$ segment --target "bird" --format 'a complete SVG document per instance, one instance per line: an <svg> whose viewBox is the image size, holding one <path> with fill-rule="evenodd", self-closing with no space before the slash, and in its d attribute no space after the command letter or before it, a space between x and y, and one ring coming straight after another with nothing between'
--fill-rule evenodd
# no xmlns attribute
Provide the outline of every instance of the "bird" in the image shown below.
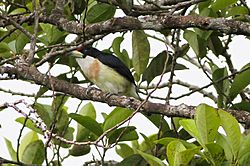
<svg viewBox="0 0 250 166"><path fill-rule="evenodd" d="M140 99L140 98L137 92L137 89L134 78L131 72L127 66L117 57L112 54L101 51L93 47L87 46L83 46L75 50L70 53L76 58L76 61L80 67L85 77L103 91L110 94L114 94L123 95L136 98L136 99Z"/></svg>

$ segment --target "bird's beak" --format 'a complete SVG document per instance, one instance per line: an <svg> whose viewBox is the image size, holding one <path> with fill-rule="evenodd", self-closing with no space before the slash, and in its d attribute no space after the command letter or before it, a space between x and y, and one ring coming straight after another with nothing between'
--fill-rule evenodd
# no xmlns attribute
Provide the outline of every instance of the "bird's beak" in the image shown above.
<svg viewBox="0 0 250 166"><path fill-rule="evenodd" d="M80 52L75 50L75 51L70 52L69 54L74 57L77 58L82 58L83 56L84 55Z"/></svg>

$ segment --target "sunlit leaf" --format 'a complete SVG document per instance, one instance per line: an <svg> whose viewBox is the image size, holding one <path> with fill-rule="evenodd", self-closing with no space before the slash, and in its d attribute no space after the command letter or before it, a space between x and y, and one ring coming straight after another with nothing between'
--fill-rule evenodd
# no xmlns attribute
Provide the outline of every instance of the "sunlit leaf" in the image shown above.
<svg viewBox="0 0 250 166"><path fill-rule="evenodd" d="M220 124L220 118L217 112L214 108L209 106L205 104L201 104L196 108L195 117L196 126L198 131L203 145L213 142L214 142L215 139L218 133L218 129Z"/></svg>
<svg viewBox="0 0 250 166"><path fill-rule="evenodd" d="M239 152L240 146L241 141L242 137L239 125L237 120L231 115L229 113L222 110L219 110L218 112L221 120L221 124L224 130L225 131L228 138L229 144L233 153L235 159L236 158L237 158Z"/></svg>

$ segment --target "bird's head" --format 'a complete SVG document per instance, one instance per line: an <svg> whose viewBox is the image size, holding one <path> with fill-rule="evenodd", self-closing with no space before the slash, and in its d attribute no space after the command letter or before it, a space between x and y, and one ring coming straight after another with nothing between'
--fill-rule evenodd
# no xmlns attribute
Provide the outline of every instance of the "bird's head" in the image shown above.
<svg viewBox="0 0 250 166"><path fill-rule="evenodd" d="M90 56L96 58L101 52L98 50L92 47L84 46L80 47L76 50L74 51L72 51L72 55L77 58L85 58L86 56Z"/></svg>

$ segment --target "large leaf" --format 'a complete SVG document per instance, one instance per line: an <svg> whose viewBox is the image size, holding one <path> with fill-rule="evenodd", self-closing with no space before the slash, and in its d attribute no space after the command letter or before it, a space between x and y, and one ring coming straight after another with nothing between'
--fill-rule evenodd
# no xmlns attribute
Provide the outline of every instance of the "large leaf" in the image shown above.
<svg viewBox="0 0 250 166"><path fill-rule="evenodd" d="M123 143L119 143L116 147L115 149L117 154L123 158L126 158L134 154L134 152L132 148L128 145Z"/></svg>
<svg viewBox="0 0 250 166"><path fill-rule="evenodd" d="M108 115L103 124L103 130L105 131L111 128L121 122L127 118L131 115L133 111L129 109L125 108L117 107Z"/></svg>
<svg viewBox="0 0 250 166"><path fill-rule="evenodd" d="M165 51L160 52L157 56L153 58L149 65L146 69L144 73L143 74L142 81L144 81L146 80L148 84L157 76L161 75L163 71L166 60L168 61L167 63L167 67L165 71L165 73L166 73L172 70L171 69L172 58L171 56L167 56L170 55ZM175 70L179 70L188 69L185 66L177 63L175 67Z"/></svg>
<svg viewBox="0 0 250 166"><path fill-rule="evenodd" d="M218 129L220 124L220 118L216 110L213 108L205 104L201 104L196 108L195 117L196 126L200 136L203 147L206 144L213 142L214 142L215 139L218 133Z"/></svg>
<svg viewBox="0 0 250 166"><path fill-rule="evenodd" d="M24 163L31 164L42 164L45 158L44 144L43 143L41 140L37 140L37 141L32 142L28 145L27 146L24 151L22 156L22 160Z"/></svg>
<svg viewBox="0 0 250 166"><path fill-rule="evenodd" d="M149 59L150 50L150 46L149 42L147 38L147 36L144 31L140 30L134 30L132 34L132 52L133 52L132 56L132 60L133 66L137 74L138 75L140 76L145 70L147 66Z"/></svg>
<svg viewBox="0 0 250 166"><path fill-rule="evenodd" d="M219 110L218 112L221 120L221 124L224 130L225 131L228 138L229 143L233 153L235 159L236 158L238 157L242 135L241 134L239 125L237 120L231 115L229 113L222 110Z"/></svg>
<svg viewBox="0 0 250 166"><path fill-rule="evenodd" d="M155 166L164 166L164 163L158 158L154 156L143 152L139 150L136 150L136 152L142 156L148 163L149 164Z"/></svg>
<svg viewBox="0 0 250 166"><path fill-rule="evenodd" d="M22 157L23 157L24 150L25 150L28 145L32 142L37 141L39 139L37 133L36 133L32 131L28 133L23 137L23 140L22 138L21 143L19 149L19 155ZM22 162L23 160L21 157Z"/></svg>
<svg viewBox="0 0 250 166"><path fill-rule="evenodd" d="M250 83L250 76L249 78L250 72L250 64L248 64L244 66L241 70L242 71L244 71L240 73L235 77L230 89L229 96L232 101L244 88L246 88Z"/></svg>
<svg viewBox="0 0 250 166"><path fill-rule="evenodd" d="M194 32L189 30L185 30L183 35L184 39L186 39L187 40L189 44L192 48L197 56L201 58L205 57L207 52L206 47L207 45L205 40L203 39L198 35Z"/></svg>
<svg viewBox="0 0 250 166"><path fill-rule="evenodd" d="M115 13L116 9L115 6L104 3L97 3L97 4L93 6L89 9L87 13L87 17L86 18L89 23L94 23L107 20L113 17Z"/></svg>
<svg viewBox="0 0 250 166"><path fill-rule="evenodd" d="M99 136L103 133L103 129L102 128L95 120L88 116L83 116L78 114L72 113L68 115L70 116L70 117L86 128L96 135Z"/></svg>
<svg viewBox="0 0 250 166"><path fill-rule="evenodd" d="M199 132L196 125L194 120L190 119L184 119L180 121L180 126L181 124L183 128L192 136L202 145L202 140Z"/></svg>

